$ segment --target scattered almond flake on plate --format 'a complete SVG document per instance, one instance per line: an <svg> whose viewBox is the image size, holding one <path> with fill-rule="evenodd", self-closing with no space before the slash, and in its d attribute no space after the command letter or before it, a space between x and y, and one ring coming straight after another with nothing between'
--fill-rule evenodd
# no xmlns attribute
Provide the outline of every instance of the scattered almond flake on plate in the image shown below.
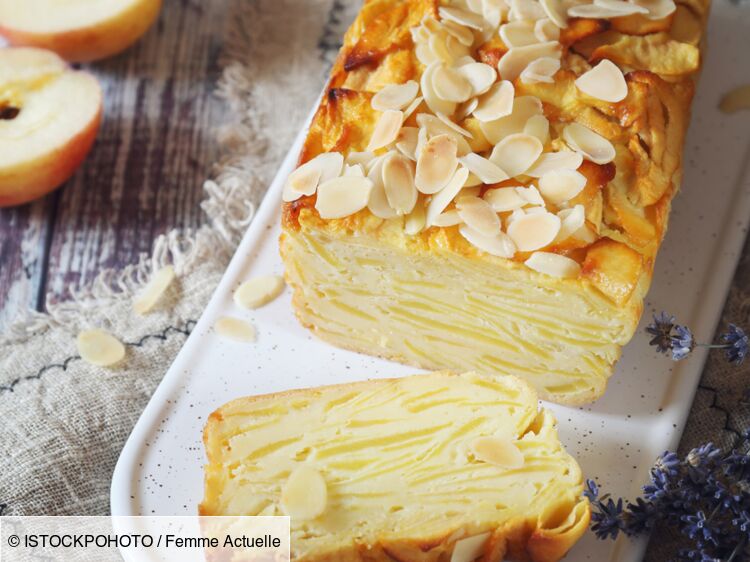
<svg viewBox="0 0 750 562"><path fill-rule="evenodd" d="M504 187L487 190L482 198L489 203L495 212L505 212L519 209L529 203L522 197L521 197L514 187Z"/></svg>
<svg viewBox="0 0 750 562"><path fill-rule="evenodd" d="M458 8L446 6L442 6L437 9L441 20L447 20L480 31L483 29L484 21L482 17L477 14Z"/></svg>
<svg viewBox="0 0 750 562"><path fill-rule="evenodd" d="M542 57L531 62L522 72L520 76L521 81L526 84L541 83L554 83L554 76L561 67L560 60L552 57Z"/></svg>
<svg viewBox="0 0 750 562"><path fill-rule="evenodd" d="M418 202L411 213L405 217L404 230L406 234L412 236L417 234L425 228L426 218L426 210L424 205L420 202Z"/></svg>
<svg viewBox="0 0 750 562"><path fill-rule="evenodd" d="M366 151L373 151L384 147L395 141L402 126L403 120L403 112L394 110L388 110L383 112L376 124Z"/></svg>
<svg viewBox="0 0 750 562"><path fill-rule="evenodd" d="M534 34L540 42L558 41L560 37L560 28L551 18L542 18L544 19L537 20L534 25Z"/></svg>
<svg viewBox="0 0 750 562"><path fill-rule="evenodd" d="M529 268L540 273L561 278L577 278L581 269L579 264L572 259L558 254L546 252L535 252L523 263Z"/></svg>
<svg viewBox="0 0 750 562"><path fill-rule="evenodd" d="M315 207L322 219L337 219L352 215L367 206L373 183L370 179L352 176L342 176L319 185Z"/></svg>
<svg viewBox="0 0 750 562"><path fill-rule="evenodd" d="M103 367L110 367L115 365L124 359L126 352L125 346L119 340L109 333L103 330L97 329L81 331L78 335L76 341L77 350L82 360L92 365Z"/></svg>
<svg viewBox="0 0 750 562"><path fill-rule="evenodd" d="M484 551L484 548L490 536L491 532L487 532L459 540L455 543L451 557L450 562L473 562L479 558Z"/></svg>
<svg viewBox="0 0 750 562"><path fill-rule="evenodd" d="M614 159L616 154L614 146L609 140L590 129L578 123L570 123L563 129L563 140L574 150L581 153L583 157L597 164L605 164L610 162Z"/></svg>
<svg viewBox="0 0 750 562"><path fill-rule="evenodd" d="M577 152L565 150L564 151L543 153L530 169L526 170L526 175L538 178L551 171L559 169L568 169L575 170L579 168L583 161L583 156Z"/></svg>
<svg viewBox="0 0 750 562"><path fill-rule="evenodd" d="M276 275L254 277L244 282L236 289L233 295L234 303L241 308L250 309L257 309L267 304L277 298L282 292L284 288L284 281L283 277Z"/></svg>
<svg viewBox="0 0 750 562"><path fill-rule="evenodd" d="M474 62L457 67L456 71L468 81L472 89L472 96L478 96L487 92L497 79L497 71L491 66L485 63Z"/></svg>
<svg viewBox="0 0 750 562"><path fill-rule="evenodd" d="M543 150L542 143L534 136L522 133L518 133L507 136L494 147L490 156L489 160L497 165L511 177L515 177L524 173L537 161Z"/></svg>
<svg viewBox="0 0 750 562"><path fill-rule="evenodd" d="M437 193L433 195L427 206L426 217L426 227L434 226L437 218L449 205L463 188L469 175L469 170L461 165L445 187Z"/></svg>
<svg viewBox="0 0 750 562"><path fill-rule="evenodd" d="M218 335L243 343L251 343L256 341L257 335L255 328L247 321L236 318L224 316L217 319L214 328Z"/></svg>
<svg viewBox="0 0 750 562"><path fill-rule="evenodd" d="M419 191L426 194L435 194L447 185L453 176L458 163L457 156L457 141L451 136L443 134L431 138L426 144L417 161L415 184Z"/></svg>
<svg viewBox="0 0 750 562"><path fill-rule="evenodd" d="M175 278L175 274L173 266L169 265L158 270L152 274L151 278L142 290L138 294L134 300L133 305L134 311L140 315L144 315L151 311L154 307L165 294Z"/></svg>
<svg viewBox="0 0 750 562"><path fill-rule="evenodd" d="M539 0L542 7L548 18L559 28L566 28L568 25L565 7L563 0Z"/></svg>
<svg viewBox="0 0 750 562"><path fill-rule="evenodd" d="M441 63L439 62L434 62L426 67L422 75L420 82L422 94L425 102L431 111L435 113L440 112L450 116L455 112L456 104L453 102L449 102L439 97L435 91L433 85L433 76L436 70Z"/></svg>
<svg viewBox="0 0 750 562"><path fill-rule="evenodd" d="M459 158L459 161L468 168L470 172L476 176L483 183L488 184L495 184L510 178L498 165L483 157L473 152Z"/></svg>
<svg viewBox="0 0 750 562"><path fill-rule="evenodd" d="M512 113L495 121L479 123L480 129L490 143L494 145L498 143L508 135L523 132L525 125L529 118L535 115L543 113L541 101L534 96L522 96L514 98Z"/></svg>
<svg viewBox="0 0 750 562"><path fill-rule="evenodd" d="M519 251L528 252L540 249L552 243L556 237L561 227L561 223L560 218L553 214L548 212L538 212L540 213L526 214L519 216L508 225L507 232L508 236L512 239Z"/></svg>
<svg viewBox="0 0 750 562"><path fill-rule="evenodd" d="M419 89L419 85L416 81L410 80L402 84L389 84L375 94L371 101L371 105L375 110L384 112L388 110L401 110L408 106L417 96Z"/></svg>
<svg viewBox="0 0 750 562"><path fill-rule="evenodd" d="M456 200L456 209L463 222L470 228L483 236L492 237L501 230L501 224L498 216L489 203L479 197L466 195L461 195Z"/></svg>
<svg viewBox="0 0 750 562"><path fill-rule="evenodd" d="M280 505L285 514L296 520L309 520L314 519L324 513L328 502L328 495L326 482L320 472L308 466L300 466L292 471L281 491Z"/></svg>
<svg viewBox="0 0 750 562"><path fill-rule="evenodd" d="M587 182L586 177L578 171L563 169L558 169L548 172L540 177L538 183L541 194L548 200L557 205L564 203L578 195L584 188Z"/></svg>
<svg viewBox="0 0 750 562"><path fill-rule="evenodd" d="M290 174L284 186L282 198L285 202L295 201L304 195L310 195L314 194L319 184L339 176L342 171L344 163L344 156L337 152L329 152L320 154L299 167Z"/></svg>
<svg viewBox="0 0 750 562"><path fill-rule="evenodd" d="M472 95L472 86L468 79L459 72L442 64L435 69L432 76L432 82L433 88L437 96L446 101L458 103L462 103L468 100Z"/></svg>
<svg viewBox="0 0 750 562"><path fill-rule="evenodd" d="M538 39L534 32L534 22L527 20L516 20L504 24L499 27L499 35L503 42L508 48L519 47L539 43Z"/></svg>
<svg viewBox="0 0 750 562"><path fill-rule="evenodd" d="M533 115L526 123L523 131L524 133L536 137L544 145L550 140L549 129L549 120L543 115Z"/></svg>
<svg viewBox="0 0 750 562"><path fill-rule="evenodd" d="M400 215L407 215L413 210L417 201L418 193L414 183L414 179L415 171L413 162L405 156L392 152L384 161L382 171L384 188L389 205Z"/></svg>
<svg viewBox="0 0 750 562"><path fill-rule="evenodd" d="M484 252L498 257L507 258L512 258L516 251L515 243L506 234L501 231L492 236L486 236L474 230L467 225L463 224L459 226L459 232L471 245Z"/></svg>
<svg viewBox="0 0 750 562"><path fill-rule="evenodd" d="M539 58L545 57L558 58L562 55L562 47L560 43L556 41L547 42L512 48L501 58L498 64L498 70L502 79L512 81L519 77L521 73L530 63Z"/></svg>
<svg viewBox="0 0 750 562"><path fill-rule="evenodd" d="M483 95L479 99L476 109L474 109L473 114L480 122L485 122L494 121L511 114L513 110L514 94L515 90L513 84L506 79L492 85L490 89Z"/></svg>
<svg viewBox="0 0 750 562"><path fill-rule="evenodd" d="M475 458L479 461L503 468L510 469L514 469L523 468L525 461L523 454L511 439L494 436L482 436L474 439L471 444L470 449Z"/></svg>
<svg viewBox="0 0 750 562"><path fill-rule="evenodd" d="M604 59L590 70L586 72L575 80L576 87L585 94L597 99L613 103L621 101L627 97L628 92L628 88L623 74L619 67L607 59Z"/></svg>
<svg viewBox="0 0 750 562"><path fill-rule="evenodd" d="M750 109L750 85L745 85L734 89L722 96L719 106L719 109L724 113L733 113L742 110Z"/></svg>

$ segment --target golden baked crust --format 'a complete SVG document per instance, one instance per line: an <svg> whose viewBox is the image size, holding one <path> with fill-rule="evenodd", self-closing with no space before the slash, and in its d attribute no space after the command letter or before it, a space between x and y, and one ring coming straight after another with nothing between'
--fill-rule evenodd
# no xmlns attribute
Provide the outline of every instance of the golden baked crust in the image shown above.
<svg viewBox="0 0 750 562"><path fill-rule="evenodd" d="M589 502L581 497L582 479L579 467L558 442L554 418L547 410L539 410L533 388L512 377L487 378L472 374L435 373L398 379L370 381L243 398L223 406L210 416L203 434L207 457L205 497L200 507L201 515L283 515L283 491L289 474L302 467L317 471L328 485L327 501L322 512L311 518L292 517L292 559L305 562L448 561L460 539L487 534L478 554L483 562L507 560L543 562L560 560L587 529L590 517ZM490 464L473 456L472 441L490 435L521 451L522 461L511 468Z"/></svg>
<svg viewBox="0 0 750 562"><path fill-rule="evenodd" d="M667 227L671 201L680 185L681 155L700 56L699 46L710 3L705 0L678 0L676 10L659 20L639 14L607 19L571 18L560 32L561 65L552 82L526 82L519 77L513 80L516 98L530 96L540 99L551 133L544 152L567 149L561 135L567 124L578 123L602 136L615 148L615 158L601 165L586 159L577 171L586 177L585 188L561 208L583 207L585 214L584 235L555 241L537 250L562 256L574 261L572 274L552 279L562 292L596 293L609 303L599 310L618 320L617 335L608 341L619 348L596 353L595 366L588 367L598 379L574 391L560 393L546 385L536 385L543 397L576 405L600 396L622 345L629 341L637 325L653 271L655 257ZM301 165L323 152L365 152L380 115L371 105L372 96L386 85L420 80L426 66L419 60L410 31L427 17L439 19L439 0L368 0L346 36L344 45L333 69L329 86L312 123L300 160ZM298 315L307 326L318 328L318 309L310 303L312 290L299 268L304 261L293 249L305 247L306 242L295 245L292 240L310 236L342 241L366 238L408 257L448 252L471 261L480 261L520 275L529 285L549 286L547 276L513 267L527 262L533 252L517 251L509 258L491 256L461 235L459 226L429 226L416 233L405 234L404 217L378 218L367 208L341 218L322 219L316 209L315 193L284 204L283 217L282 253L289 269L288 280L294 289ZM576 87L575 80L605 58L622 69L628 93L620 102L608 102L586 94ZM477 362L460 365L426 361L388 346L378 348L333 336L328 328L316 329L320 336L343 346L433 368L483 369ZM473 58L496 67L510 50L496 33L474 48ZM458 119L457 124L473 134L467 141L472 151L485 153L492 148L475 116ZM527 176L480 187L479 196L496 187L536 184L536 179ZM426 109L424 103L404 121L404 127L418 127L417 115ZM511 373L523 375L524 365L514 362ZM503 224L512 219L511 212L498 213ZM575 365L574 372L587 370L584 365Z"/></svg>

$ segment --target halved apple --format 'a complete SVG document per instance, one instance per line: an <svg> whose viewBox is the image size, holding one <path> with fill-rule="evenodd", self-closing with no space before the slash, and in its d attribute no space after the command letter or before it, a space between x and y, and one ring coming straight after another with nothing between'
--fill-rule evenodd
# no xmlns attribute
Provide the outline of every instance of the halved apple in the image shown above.
<svg viewBox="0 0 750 562"><path fill-rule="evenodd" d="M123 51L145 33L155 20L161 8L162 0L0 0L0 33L14 46L33 46L52 50L68 61L83 62L101 59Z"/></svg>
<svg viewBox="0 0 750 562"><path fill-rule="evenodd" d="M0 48L0 208L32 201L56 188L69 179L85 158L96 137L102 115L102 91L95 77L87 73L70 69L62 59L52 52L34 48Z"/></svg>

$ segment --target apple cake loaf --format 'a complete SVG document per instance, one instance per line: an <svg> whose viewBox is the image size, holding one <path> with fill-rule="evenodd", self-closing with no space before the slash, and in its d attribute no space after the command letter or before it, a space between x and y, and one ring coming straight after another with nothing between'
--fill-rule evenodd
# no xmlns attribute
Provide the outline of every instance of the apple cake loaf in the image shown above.
<svg viewBox="0 0 750 562"><path fill-rule="evenodd" d="M298 318L320 337L339 346L428 368L520 375L534 385L542 398L569 404L588 403L601 395L622 349L635 332L681 174L681 154L700 57L699 45L707 16L708 0L475 0L368 0L347 34L329 84L312 123L297 168L285 182L281 250Z"/></svg>
<svg viewBox="0 0 750 562"><path fill-rule="evenodd" d="M205 495L199 511L203 515L290 515L293 560L301 562L451 561L455 562L515 560L541 562L559 560L587 529L591 509L582 495L582 472L560 444L551 412L539 408L535 390L517 377L435 373L404 378L370 381L243 398L223 406L209 417L203 436L208 458L205 476Z"/></svg>

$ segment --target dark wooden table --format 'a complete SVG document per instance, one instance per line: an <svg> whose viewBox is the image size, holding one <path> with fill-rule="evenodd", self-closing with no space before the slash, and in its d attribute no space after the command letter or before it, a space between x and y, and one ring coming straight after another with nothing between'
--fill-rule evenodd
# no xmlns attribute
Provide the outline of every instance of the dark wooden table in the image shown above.
<svg viewBox="0 0 750 562"><path fill-rule="evenodd" d="M32 204L10 209L0 209L0 332L24 309L44 310L47 303L67 298L70 292L86 286L103 268L118 268L137 261L141 254L150 252L154 238L173 228L198 227L205 219L198 204L203 197L202 186L218 156L214 136L216 127L227 118L224 103L213 95L220 72L219 62L225 13L219 0L208 5L200 0L167 0L157 24L135 46L119 56L85 67L101 79L105 100L104 120L96 143L86 162L71 180L59 190Z"/></svg>

